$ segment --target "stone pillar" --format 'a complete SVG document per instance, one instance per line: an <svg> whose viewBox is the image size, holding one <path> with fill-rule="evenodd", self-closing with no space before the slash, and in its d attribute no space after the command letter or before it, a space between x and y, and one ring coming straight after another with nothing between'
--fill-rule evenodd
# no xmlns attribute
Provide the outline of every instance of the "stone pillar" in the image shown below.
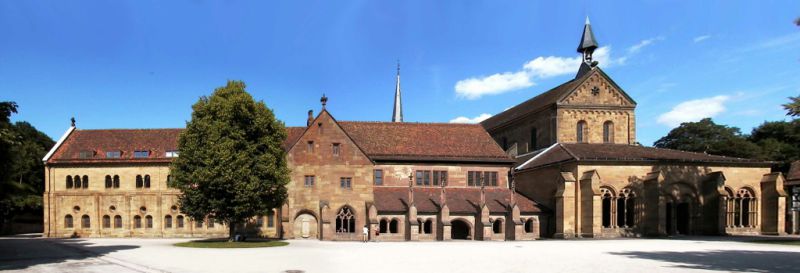
<svg viewBox="0 0 800 273"><path fill-rule="evenodd" d="M644 233L649 236L663 236L667 235L666 218L666 197L662 195L661 188L664 181L664 176L660 171L656 171L647 174L643 182L644 212Z"/></svg>
<svg viewBox="0 0 800 273"><path fill-rule="evenodd" d="M594 170L583 173L580 183L581 200L580 204L581 216L581 237L591 237L596 238L601 236L602 220L602 202L600 194L600 184L601 182L599 174Z"/></svg>
<svg viewBox="0 0 800 273"><path fill-rule="evenodd" d="M576 180L571 172L561 172L559 178L559 182L557 191L554 196L556 205L555 223L556 229L554 236L556 238L575 238L575 184Z"/></svg>
<svg viewBox="0 0 800 273"><path fill-rule="evenodd" d="M327 202L320 201L320 220L319 218L320 225L319 236L320 240L332 240L334 233L334 227L331 226L331 216L330 209Z"/></svg>
<svg viewBox="0 0 800 273"><path fill-rule="evenodd" d="M493 231L492 228L492 224L490 221L490 211L487 205L484 204L481 208L480 215L476 222L476 226L480 226L480 229L476 228L475 233L475 238L472 240L483 240L487 241L492 240ZM481 234L481 236L478 235L479 231Z"/></svg>
<svg viewBox="0 0 800 273"><path fill-rule="evenodd" d="M516 204L512 204L509 214L506 220L507 225L510 227L506 229L506 240L518 240L523 238L524 230L524 224L520 218L520 212L519 208Z"/></svg>
<svg viewBox="0 0 800 273"><path fill-rule="evenodd" d="M370 240L376 240L375 233L376 230L379 230L379 226L378 213L377 209L372 202L367 204L368 210L368 219L369 236Z"/></svg>
<svg viewBox="0 0 800 273"><path fill-rule="evenodd" d="M439 216L440 220L441 232L441 237L443 241L448 241L452 240L451 233L451 225L449 213L449 208L446 203L441 207Z"/></svg>
<svg viewBox="0 0 800 273"><path fill-rule="evenodd" d="M786 194L784 190L784 178L780 172L775 172L763 176L761 183L761 204L760 208L761 220L761 233L767 235L785 235L785 228Z"/></svg>
<svg viewBox="0 0 800 273"><path fill-rule="evenodd" d="M407 235L407 240L412 241L419 241L419 226L417 220L417 210L414 204L411 204L408 210L407 219L407 223L405 226L407 229L406 233Z"/></svg>

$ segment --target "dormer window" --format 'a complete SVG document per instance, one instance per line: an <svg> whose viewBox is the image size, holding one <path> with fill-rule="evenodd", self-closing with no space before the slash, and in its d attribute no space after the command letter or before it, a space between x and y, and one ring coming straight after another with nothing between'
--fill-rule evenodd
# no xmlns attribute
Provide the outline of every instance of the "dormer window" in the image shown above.
<svg viewBox="0 0 800 273"><path fill-rule="evenodd" d="M106 158L120 158L122 153L121 151L107 151L106 154Z"/></svg>
<svg viewBox="0 0 800 273"><path fill-rule="evenodd" d="M94 155L95 154L94 151L88 150L83 150L79 152L79 158L84 159L92 158Z"/></svg>
<svg viewBox="0 0 800 273"><path fill-rule="evenodd" d="M138 151L134 151L134 158L148 158L151 152L142 150L136 150Z"/></svg>
<svg viewBox="0 0 800 273"><path fill-rule="evenodd" d="M168 151L165 153L165 157L170 158L178 157L179 155L179 151L175 150L170 150L172 151Z"/></svg>

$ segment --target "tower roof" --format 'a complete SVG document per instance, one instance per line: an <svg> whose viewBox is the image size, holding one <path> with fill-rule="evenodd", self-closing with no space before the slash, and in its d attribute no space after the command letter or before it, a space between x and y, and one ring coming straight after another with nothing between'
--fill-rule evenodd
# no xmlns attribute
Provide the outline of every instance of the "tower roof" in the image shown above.
<svg viewBox="0 0 800 273"><path fill-rule="evenodd" d="M583 32L580 43L578 47L577 51L582 53L586 51L590 52L597 48L598 48L598 44L594 36L589 19L587 16Z"/></svg>
<svg viewBox="0 0 800 273"><path fill-rule="evenodd" d="M399 61L397 65L396 85L393 111L392 118L391 122L403 122L402 107L401 99L400 76L400 66Z"/></svg>

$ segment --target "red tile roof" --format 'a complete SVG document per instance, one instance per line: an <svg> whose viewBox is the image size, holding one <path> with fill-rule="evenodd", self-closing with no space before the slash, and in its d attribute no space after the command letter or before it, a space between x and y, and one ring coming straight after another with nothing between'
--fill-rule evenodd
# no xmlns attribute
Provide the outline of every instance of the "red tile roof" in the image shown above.
<svg viewBox="0 0 800 273"><path fill-rule="evenodd" d="M606 161L629 162L687 163L698 163L727 165L747 165L769 167L774 162L713 155L701 153L659 148L620 144L563 143L557 143L533 157L526 162L520 164L519 169L528 169L560 163L574 161Z"/></svg>
<svg viewBox="0 0 800 273"><path fill-rule="evenodd" d="M103 130L74 130L48 161L48 163L119 162L170 162L164 153L177 149L177 141L182 129L105 129ZM146 158L133 158L136 150L150 151L150 156ZM106 151L121 151L121 158L106 158ZM79 158L80 151L93 151L93 158Z"/></svg>
<svg viewBox="0 0 800 273"><path fill-rule="evenodd" d="M292 147L290 146L295 144L305 131L307 127L288 127L286 128L287 132L287 136L286 139L283 144L283 149L287 150Z"/></svg>
<svg viewBox="0 0 800 273"><path fill-rule="evenodd" d="M376 209L381 212L405 212L408 207L408 187L375 187L373 190ZM480 188L446 188L447 204L451 213L475 213L479 211ZM428 187L414 187L414 202L418 212L425 213L437 213L439 210L441 189ZM510 196L511 190L506 188L486 188L486 199L489 210L493 213L498 213L507 212L506 208L510 202ZM522 213L535 213L542 212L543 207L531 200L515 192L515 200Z"/></svg>
<svg viewBox="0 0 800 273"><path fill-rule="evenodd" d="M341 121L340 125L359 147L373 160L425 160L448 161L480 161L513 162L480 125L474 124L388 122L363 122Z"/></svg>

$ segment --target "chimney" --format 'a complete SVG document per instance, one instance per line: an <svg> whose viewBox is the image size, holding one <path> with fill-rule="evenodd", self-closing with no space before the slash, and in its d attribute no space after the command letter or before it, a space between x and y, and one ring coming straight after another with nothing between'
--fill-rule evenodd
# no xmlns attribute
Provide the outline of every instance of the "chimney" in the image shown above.
<svg viewBox="0 0 800 273"><path fill-rule="evenodd" d="M310 126L312 123L314 119L313 116L313 110L309 110L308 112L307 123L307 127L311 127Z"/></svg>

